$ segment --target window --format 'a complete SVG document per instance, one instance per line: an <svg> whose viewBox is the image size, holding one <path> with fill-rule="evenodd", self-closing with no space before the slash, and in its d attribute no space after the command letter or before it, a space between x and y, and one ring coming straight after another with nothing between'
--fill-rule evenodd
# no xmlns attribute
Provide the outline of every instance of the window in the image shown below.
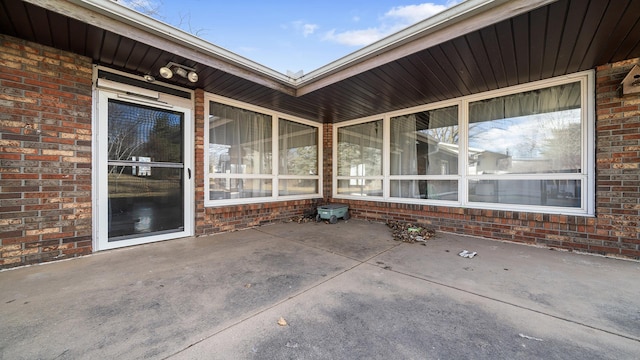
<svg viewBox="0 0 640 360"><path fill-rule="evenodd" d="M278 192L280 196L295 195L317 194L319 190L318 177L318 129L319 128L283 119L279 119L279 169L280 179Z"/></svg>
<svg viewBox="0 0 640 360"><path fill-rule="evenodd" d="M593 136L593 72L584 72L562 78L543 81L381 115L375 120L358 120L336 125L337 140L335 145L337 174L334 191L336 197L350 198L375 197L377 201L435 204L471 207L581 214L593 214L594 153Z"/></svg>
<svg viewBox="0 0 640 360"><path fill-rule="evenodd" d="M205 128L208 151L205 155L208 191L204 191L206 205L223 205L264 201L273 201L277 199L308 198L321 196L320 191L321 187L319 173L319 134L318 125L302 120L294 120L277 113L213 96L209 100L208 121Z"/></svg>
<svg viewBox="0 0 640 360"><path fill-rule="evenodd" d="M469 146L467 150L468 164L468 196L470 202L481 202L523 205L536 205L580 208L582 195L582 141L583 135L580 81L477 101L469 103Z"/></svg>
<svg viewBox="0 0 640 360"><path fill-rule="evenodd" d="M383 142L382 120L338 128L337 137L338 159L337 166L338 180L337 193L342 194L362 196L382 196L382 178L383 172L382 168Z"/></svg>
<svg viewBox="0 0 640 360"><path fill-rule="evenodd" d="M443 108L423 111L390 118L390 196L396 198L433 199L449 200L458 201L458 183L457 176L448 176L458 174L459 133L458 120L458 106L451 106Z"/></svg>

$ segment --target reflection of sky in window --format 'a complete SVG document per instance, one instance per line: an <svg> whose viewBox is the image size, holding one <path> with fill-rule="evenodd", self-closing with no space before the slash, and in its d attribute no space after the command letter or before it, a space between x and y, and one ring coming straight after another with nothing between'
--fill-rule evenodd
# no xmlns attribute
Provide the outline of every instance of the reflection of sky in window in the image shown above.
<svg viewBox="0 0 640 360"><path fill-rule="evenodd" d="M554 130L561 130L575 124L580 124L581 108L562 111L481 122L469 124L469 148L486 150L504 154L508 153L517 157L540 157L546 142L552 139Z"/></svg>

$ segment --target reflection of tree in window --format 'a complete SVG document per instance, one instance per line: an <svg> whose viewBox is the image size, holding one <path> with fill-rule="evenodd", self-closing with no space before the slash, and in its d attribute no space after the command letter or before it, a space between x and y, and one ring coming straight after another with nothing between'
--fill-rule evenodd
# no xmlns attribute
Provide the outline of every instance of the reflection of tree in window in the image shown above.
<svg viewBox="0 0 640 360"><path fill-rule="evenodd" d="M138 111L133 107L124 105L120 102L110 101L108 107L108 156L109 160L130 160L132 156L137 155L137 151L144 143L139 141L142 136L142 129L145 120L140 118Z"/></svg>
<svg viewBox="0 0 640 360"><path fill-rule="evenodd" d="M469 159L477 159L490 157L497 158L499 153L507 157L494 168L485 164L482 171L512 173L575 172L581 168L581 102L580 83L578 82L473 102L469 106ZM472 161L471 166L480 165Z"/></svg>
<svg viewBox="0 0 640 360"><path fill-rule="evenodd" d="M317 156L318 128L307 125L297 123L280 118L279 123L279 143L280 159L279 174L286 175L317 175L318 161Z"/></svg>
<svg viewBox="0 0 640 360"><path fill-rule="evenodd" d="M175 195L180 188L183 174L182 169L160 167L142 166L147 161L183 163L183 127L183 113L153 107L110 99L108 103L107 122L107 140L108 162L115 162L108 165L110 197L121 196L160 195L167 196L172 190ZM123 161L134 161L128 164L116 164Z"/></svg>
<svg viewBox="0 0 640 360"><path fill-rule="evenodd" d="M291 175L317 175L317 146L304 146L291 149L285 152L283 157L288 165L288 174ZM287 174L282 172L280 174Z"/></svg>
<svg viewBox="0 0 640 360"><path fill-rule="evenodd" d="M579 111L574 111L578 118L573 118L563 117L547 123L550 131L550 136L544 139L541 152L548 158L554 161L553 169L559 169L560 171L579 172L581 168L581 125L579 121Z"/></svg>
<svg viewBox="0 0 640 360"><path fill-rule="evenodd" d="M108 111L108 146L109 160L131 160L133 156L140 156L151 157L153 161L182 162L183 155L181 146L182 140L182 119L181 114L163 110L159 110L138 105L114 101L110 101Z"/></svg>
<svg viewBox="0 0 640 360"><path fill-rule="evenodd" d="M182 162L183 149L182 148L182 125L180 119L176 116L161 113L154 121L149 138L144 147L144 151L147 155L152 157L156 161L161 161L178 163Z"/></svg>
<svg viewBox="0 0 640 360"><path fill-rule="evenodd" d="M351 168L359 166L363 169L363 173L356 176L373 176L382 175L382 121L376 121L367 123L343 127L338 129L338 176L351 176Z"/></svg>

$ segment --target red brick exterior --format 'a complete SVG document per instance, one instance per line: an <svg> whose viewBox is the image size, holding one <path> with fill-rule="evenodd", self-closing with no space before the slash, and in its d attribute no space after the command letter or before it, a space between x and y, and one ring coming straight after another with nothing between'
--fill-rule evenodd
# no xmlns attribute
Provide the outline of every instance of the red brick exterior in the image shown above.
<svg viewBox="0 0 640 360"><path fill-rule="evenodd" d="M43 262L86 254L92 251L91 192L91 83L92 67L90 59L6 36L0 36L0 268Z"/></svg>
<svg viewBox="0 0 640 360"><path fill-rule="evenodd" d="M597 67L596 82L596 213L596 217L556 215L533 213L401 204L365 201L338 201L349 204L353 217L378 221L397 220L424 224L437 230L538 245L554 248L639 259L640 253L640 94L621 96L619 85L634 64L640 64L640 58Z"/></svg>
<svg viewBox="0 0 640 360"><path fill-rule="evenodd" d="M194 155L195 167L194 177L195 185L194 205L195 223L195 235L204 235L212 232L207 230L207 222L205 218L204 193L204 144L204 119L205 117L204 92L201 88L195 91L195 134L194 143L195 157Z"/></svg>
<svg viewBox="0 0 640 360"><path fill-rule="evenodd" d="M597 67L596 102L597 119L596 124L596 161L597 171L596 188L597 235L603 235L602 244L594 244L603 247L596 252L619 255L640 259L640 233L639 229L640 219L640 94L622 95L620 84L633 66L640 63L640 57L612 64Z"/></svg>
<svg viewBox="0 0 640 360"><path fill-rule="evenodd" d="M327 201L331 201L332 195L332 183L333 171L332 164L333 150L332 146L333 140L333 124L323 124L323 160L322 168L323 174L323 193L324 197Z"/></svg>

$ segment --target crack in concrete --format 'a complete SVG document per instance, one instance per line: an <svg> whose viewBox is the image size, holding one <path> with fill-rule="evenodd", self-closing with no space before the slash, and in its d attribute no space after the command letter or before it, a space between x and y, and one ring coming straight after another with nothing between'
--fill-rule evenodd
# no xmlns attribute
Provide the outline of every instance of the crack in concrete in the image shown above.
<svg viewBox="0 0 640 360"><path fill-rule="evenodd" d="M320 247L314 246L308 243L291 239L282 236L280 239L298 244L345 258L356 262L357 263L311 286L235 322L211 334L162 359L169 359L183 352L192 347L253 318L274 308L292 300L359 267L364 264L369 265L432 284L500 303L527 311L532 312L559 320L630 340L640 342L640 338L636 338L631 336L598 327L567 318L492 297L464 289L451 285L432 280L416 275L392 269L391 267L380 262L370 263L376 258L402 245L409 246L415 246L415 244L408 244L399 242L363 260L358 259ZM272 236L277 237L277 236L257 228L252 230Z"/></svg>

